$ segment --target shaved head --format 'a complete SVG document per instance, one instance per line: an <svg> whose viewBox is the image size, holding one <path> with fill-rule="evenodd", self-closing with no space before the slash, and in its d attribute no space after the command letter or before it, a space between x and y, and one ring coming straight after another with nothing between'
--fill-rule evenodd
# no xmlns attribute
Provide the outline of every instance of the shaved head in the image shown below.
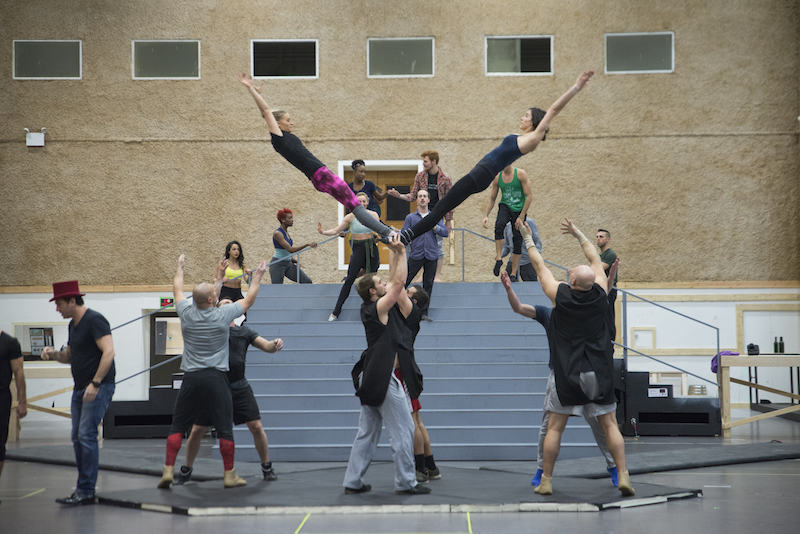
<svg viewBox="0 0 800 534"><path fill-rule="evenodd" d="M215 287L208 283L201 283L195 287L192 294L195 305L199 308L205 308L216 304L217 297Z"/></svg>
<svg viewBox="0 0 800 534"><path fill-rule="evenodd" d="M596 277L595 274L589 266L581 265L570 270L570 285L575 289L583 291L587 291L591 289Z"/></svg>

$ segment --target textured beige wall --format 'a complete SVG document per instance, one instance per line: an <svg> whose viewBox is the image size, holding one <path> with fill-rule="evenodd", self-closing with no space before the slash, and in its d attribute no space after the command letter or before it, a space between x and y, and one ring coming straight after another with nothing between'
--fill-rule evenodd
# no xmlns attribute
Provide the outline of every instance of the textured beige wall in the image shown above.
<svg viewBox="0 0 800 534"><path fill-rule="evenodd" d="M430 147L442 154L441 166L455 179L463 175L506 134L516 131L520 114L531 104L547 108L586 67L599 71L593 81L556 120L546 143L517 162L533 179L535 194L531 215L539 222L547 259L567 266L581 261L578 246L558 233L559 218L568 214L591 236L599 225L613 230L612 246L624 260L622 278L627 281L800 280L800 186L798 178L798 3L794 1L633 2L601 1L307 1L84 1L8 0L3 7L0 47L0 244L0 286L41 285L76 277L84 284L169 284L179 252L188 254L187 283L208 278L227 241L242 240L249 261L271 257L276 210L287 205L296 213L295 241L317 240L316 222L335 225L336 203L318 192L270 148L264 123L235 74L248 69L251 38L319 38L319 80L270 80L263 91L271 104L291 110L299 136L324 163L335 169L337 161L352 159L412 159ZM676 71L670 74L603 75L603 32L675 31ZM553 34L555 75L540 77L484 77L484 35ZM12 39L82 39L83 81L12 81ZM419 79L366 79L366 38L434 35L436 40L436 77ZM131 79L131 39L201 39L201 81L135 81ZM339 282L334 243L304 256L314 282ZM467 280L491 280L492 244L470 238ZM489 235L479 226L486 193L465 202L456 212L456 224ZM45 149L25 148L22 128L49 128ZM445 267L444 280L461 280L460 241L456 265Z"/></svg>

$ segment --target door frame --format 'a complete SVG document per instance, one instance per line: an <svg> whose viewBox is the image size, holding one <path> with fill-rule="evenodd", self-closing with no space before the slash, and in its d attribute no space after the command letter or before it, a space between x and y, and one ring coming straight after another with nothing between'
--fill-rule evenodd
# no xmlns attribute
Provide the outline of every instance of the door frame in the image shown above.
<svg viewBox="0 0 800 534"><path fill-rule="evenodd" d="M422 159L414 159L412 160L365 160L365 168L370 171L415 171L415 175L423 170ZM345 247L344 240L340 239L338 242L338 269L345 272L349 267L345 260ZM338 176L344 176L345 168L351 166L352 160L338 160ZM341 221L345 214L343 206L337 202L337 221ZM389 264L381 264L379 269L389 269Z"/></svg>

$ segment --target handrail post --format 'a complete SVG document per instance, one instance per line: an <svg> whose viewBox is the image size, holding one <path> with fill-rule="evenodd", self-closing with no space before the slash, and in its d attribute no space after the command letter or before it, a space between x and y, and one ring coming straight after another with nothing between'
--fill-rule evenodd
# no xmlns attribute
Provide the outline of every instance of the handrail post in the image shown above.
<svg viewBox="0 0 800 534"><path fill-rule="evenodd" d="M462 282L465 282L465 230L461 228L462 238Z"/></svg>
<svg viewBox="0 0 800 534"><path fill-rule="evenodd" d="M627 324L627 293L623 291L622 302L622 325L623 355L623 359L625 370L628 366L628 346L627 331L628 333Z"/></svg>

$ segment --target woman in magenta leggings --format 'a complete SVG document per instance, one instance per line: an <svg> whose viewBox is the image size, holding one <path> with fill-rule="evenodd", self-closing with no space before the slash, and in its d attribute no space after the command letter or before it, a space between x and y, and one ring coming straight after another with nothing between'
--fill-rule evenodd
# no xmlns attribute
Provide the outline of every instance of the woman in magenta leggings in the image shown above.
<svg viewBox="0 0 800 534"><path fill-rule="evenodd" d="M239 76L239 81L246 86L266 121L269 129L273 148L290 163L307 176L317 190L329 194L354 214L355 218L365 226L382 236L387 237L392 234L393 230L372 216L361 204L354 193L341 177L337 176L326 167L314 156L308 150L296 136L292 134L293 125L290 115L284 110L271 110L265 99L261 95L262 82L261 86L255 87L252 77L244 73Z"/></svg>

